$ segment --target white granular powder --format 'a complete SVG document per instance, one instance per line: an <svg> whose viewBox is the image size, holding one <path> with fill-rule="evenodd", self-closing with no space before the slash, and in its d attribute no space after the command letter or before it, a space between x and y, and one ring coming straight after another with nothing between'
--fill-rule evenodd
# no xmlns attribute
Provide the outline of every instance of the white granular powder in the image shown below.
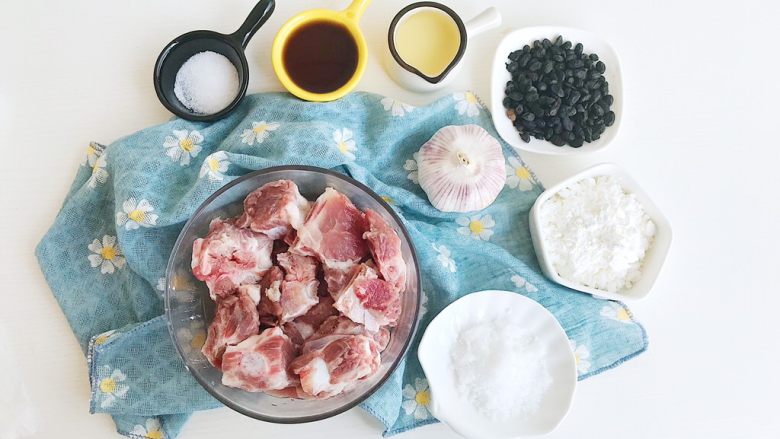
<svg viewBox="0 0 780 439"><path fill-rule="evenodd" d="M237 70L231 61L223 55L212 51L204 51L194 55L185 62L178 71L175 79L174 92L179 101L186 107L195 113L206 115L217 113L228 106L238 94L240 85Z"/></svg>
<svg viewBox="0 0 780 439"><path fill-rule="evenodd" d="M457 392L472 405L481 414L494 421L503 421L511 419L525 419L537 413L541 402L552 381L548 371L545 359L546 349L532 336L527 334L520 325L507 318L502 318L463 328L459 334L451 352Z"/></svg>
<svg viewBox="0 0 780 439"><path fill-rule="evenodd" d="M581 180L555 194L541 206L539 214L541 235L553 266L562 278L604 291L613 292L630 288L641 276L642 261L655 235L655 226L634 194L626 193L617 178L610 176L599 176Z"/></svg>

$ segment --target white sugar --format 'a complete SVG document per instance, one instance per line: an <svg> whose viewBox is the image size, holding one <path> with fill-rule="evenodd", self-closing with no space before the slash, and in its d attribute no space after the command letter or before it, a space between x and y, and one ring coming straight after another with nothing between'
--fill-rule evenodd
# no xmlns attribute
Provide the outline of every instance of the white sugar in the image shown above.
<svg viewBox="0 0 780 439"><path fill-rule="evenodd" d="M494 421L503 421L511 419L525 419L535 414L538 410L544 395L552 382L545 360L546 352L543 345L523 330L521 325L508 318L502 318L463 328L458 336L451 353L458 394L465 399L481 414Z"/></svg>
<svg viewBox="0 0 780 439"><path fill-rule="evenodd" d="M626 193L617 178L610 176L600 176L581 180L555 194L541 206L539 214L541 235L554 268L562 278L604 291L614 292L630 288L641 276L642 261L655 233L655 226L634 194Z"/></svg>
<svg viewBox="0 0 780 439"><path fill-rule="evenodd" d="M181 67L176 75L174 90L175 95L183 105L195 113L205 115L217 113L228 106L238 94L240 85L237 70L231 61L223 55L212 51L205 51L196 54L189 58Z"/></svg>

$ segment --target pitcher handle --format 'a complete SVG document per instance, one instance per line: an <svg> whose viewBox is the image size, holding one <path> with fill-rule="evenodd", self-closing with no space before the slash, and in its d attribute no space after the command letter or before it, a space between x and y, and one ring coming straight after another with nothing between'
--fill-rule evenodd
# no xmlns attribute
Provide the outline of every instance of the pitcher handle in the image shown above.
<svg viewBox="0 0 780 439"><path fill-rule="evenodd" d="M469 38L472 38L486 31L500 26L502 19L501 15L495 7L490 7L485 10L465 23L466 31Z"/></svg>

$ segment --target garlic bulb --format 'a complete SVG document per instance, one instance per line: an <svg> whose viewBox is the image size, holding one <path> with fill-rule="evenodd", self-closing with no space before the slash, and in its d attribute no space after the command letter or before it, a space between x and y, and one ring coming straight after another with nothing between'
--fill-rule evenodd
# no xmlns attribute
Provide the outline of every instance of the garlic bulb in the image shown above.
<svg viewBox="0 0 780 439"><path fill-rule="evenodd" d="M447 126L436 132L432 138L420 148L418 161L418 174L419 182L434 207L445 212L466 212L484 209L494 201L504 186L506 178L504 157L499 142L480 126L473 125Z"/></svg>

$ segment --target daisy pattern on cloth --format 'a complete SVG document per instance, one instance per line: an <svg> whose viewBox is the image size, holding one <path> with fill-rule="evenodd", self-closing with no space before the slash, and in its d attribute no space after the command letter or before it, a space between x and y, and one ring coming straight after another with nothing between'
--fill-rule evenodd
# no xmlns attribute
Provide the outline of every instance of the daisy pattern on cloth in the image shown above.
<svg viewBox="0 0 780 439"><path fill-rule="evenodd" d="M570 345L575 357L575 361L578 374L582 375L586 373L590 370L591 366L590 357L590 352L588 348L583 344L577 344L574 340L570 340Z"/></svg>
<svg viewBox="0 0 780 439"><path fill-rule="evenodd" d="M419 307L418 321L420 320L427 314L428 310L428 298L427 294L424 290L420 289L421 299Z"/></svg>
<svg viewBox="0 0 780 439"><path fill-rule="evenodd" d="M106 169L107 161L107 155L105 152L97 158L92 166L92 172L90 177L87 183L88 187L95 188L99 184L104 184L108 180L109 174Z"/></svg>
<svg viewBox="0 0 780 439"><path fill-rule="evenodd" d="M142 227L150 227L156 224L159 215L152 213L154 209L150 202L145 199L138 201L132 197L123 202L122 211L116 213L116 223L119 227L124 226L126 230L133 230Z"/></svg>
<svg viewBox="0 0 780 439"><path fill-rule="evenodd" d="M355 160L356 156L355 155L357 148L354 140L352 131L346 128L338 129L333 132L333 139L339 152L350 160Z"/></svg>
<svg viewBox="0 0 780 439"><path fill-rule="evenodd" d="M87 256L91 266L94 268L100 267L101 273L106 274L114 273L115 268L120 269L124 267L126 260L116 242L116 237L109 235L103 235L102 240L94 239L92 243L88 245L88 249L93 253Z"/></svg>
<svg viewBox="0 0 780 439"><path fill-rule="evenodd" d="M444 268L453 273L457 272L457 268L455 262L451 257L451 251L444 245L438 245L434 243L432 247L438 254L437 259L441 264Z"/></svg>
<svg viewBox="0 0 780 439"><path fill-rule="evenodd" d="M189 327L183 327L178 330L176 334L177 338L184 343L179 344L186 355L190 355L194 353L200 352L201 349L205 342L207 334L203 322L198 320L199 321L191 321Z"/></svg>
<svg viewBox="0 0 780 439"><path fill-rule="evenodd" d="M144 425L135 425L133 429L130 432L130 434L141 438L152 439L163 439L165 438L160 421L156 418L150 418L146 420Z"/></svg>
<svg viewBox="0 0 780 439"><path fill-rule="evenodd" d="M249 145L253 145L256 141L259 145L269 136L270 132L279 128L280 124L276 122L267 122L264 120L251 123L251 129L244 129L240 136L242 142Z"/></svg>
<svg viewBox="0 0 780 439"><path fill-rule="evenodd" d="M93 167L95 164L97 159L100 155L103 150L103 146L91 141L85 150L85 154L84 158L81 163L82 166L88 166Z"/></svg>
<svg viewBox="0 0 780 439"><path fill-rule="evenodd" d="M527 167L515 157L510 157L506 166L507 177L506 180L506 185L511 188L516 188L522 191L528 191L533 189L534 185L532 179L532 175Z"/></svg>
<svg viewBox="0 0 780 439"><path fill-rule="evenodd" d="M607 305L606 305L601 309L600 314L601 316L623 323L630 323L632 322L630 313L625 307L617 303L611 302Z"/></svg>
<svg viewBox="0 0 780 439"><path fill-rule="evenodd" d="M113 406L118 398L123 400L129 390L128 386L121 383L126 380L126 375L118 369L112 369L107 365L103 365L98 368L97 375L97 386L98 396L101 401L99 407L104 408Z"/></svg>
<svg viewBox="0 0 780 439"><path fill-rule="evenodd" d="M414 387L410 384L406 384L402 391L403 402L402 403L402 408L407 415L412 416L417 420L424 420L431 417L428 407L431 399L429 387L428 383L426 379L417 377L414 381Z"/></svg>
<svg viewBox="0 0 780 439"><path fill-rule="evenodd" d="M215 182L224 180L224 172L226 172L230 164L226 154L224 151L219 151L210 155L204 160L199 173L199 178L207 176L209 180Z"/></svg>
<svg viewBox="0 0 780 439"><path fill-rule="evenodd" d="M398 100L393 99L388 97L385 97L380 101L385 111L387 111L393 116L399 117L403 117L405 114L413 111L415 107Z"/></svg>
<svg viewBox="0 0 780 439"><path fill-rule="evenodd" d="M407 179L411 181L416 184L419 184L418 173L418 166L419 152L415 152L412 157L412 159L407 159L403 167L405 170L410 171L407 175Z"/></svg>
<svg viewBox="0 0 780 439"><path fill-rule="evenodd" d="M525 289L527 292L532 293L536 292L539 290L520 275L513 274L510 279L517 288L521 289Z"/></svg>
<svg viewBox="0 0 780 439"><path fill-rule="evenodd" d="M155 287L157 291L161 292L165 292L166 288L166 278L164 277L159 277L157 281L156 287Z"/></svg>
<svg viewBox="0 0 780 439"><path fill-rule="evenodd" d="M96 336L93 343L98 346L104 344L111 339L119 335L119 333L115 330L110 330Z"/></svg>
<svg viewBox="0 0 780 439"><path fill-rule="evenodd" d="M173 136L166 136L162 146L167 149L166 153L174 162L178 161L181 166L189 166L191 157L196 157L202 149L201 144L204 138L198 131L194 130L190 132L186 130L173 130Z"/></svg>
<svg viewBox="0 0 780 439"><path fill-rule="evenodd" d="M462 217L456 218L456 222L460 227L458 229L458 233L468 236L470 235L475 239L488 241L494 233L492 229L496 224L491 215L487 214L483 216Z"/></svg>
<svg viewBox="0 0 780 439"><path fill-rule="evenodd" d="M466 115L470 117L475 117L479 115L482 105L477 98L471 91L454 93L453 98L455 101L455 108L460 115Z"/></svg>

